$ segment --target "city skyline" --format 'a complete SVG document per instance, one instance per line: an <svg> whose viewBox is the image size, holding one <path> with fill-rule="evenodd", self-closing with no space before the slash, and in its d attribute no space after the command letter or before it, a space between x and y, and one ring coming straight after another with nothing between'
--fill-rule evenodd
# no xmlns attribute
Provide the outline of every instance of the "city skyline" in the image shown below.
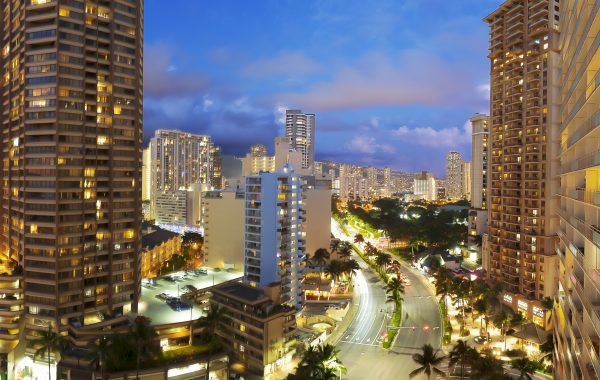
<svg viewBox="0 0 600 380"><path fill-rule="evenodd" d="M355 3L347 4L304 2L246 4L242 2L213 3L180 2L166 9L153 0L146 3L146 60L145 143L156 129L166 128L210 135L226 154L244 155L251 144L270 144L274 137L283 133L285 109L299 109L317 115L316 160L347 161L354 164L381 166L389 165L393 170L416 171L429 170L438 176L444 172L444 158L448 151L457 150L470 161L470 125L467 120L475 112L485 113L488 108L489 67L484 55L479 54L487 48L487 30L483 18L499 5L500 1L465 1L455 4L432 1L383 2L374 7ZM361 20L361 28L352 28L352 19ZM425 159L432 161L432 167L423 167ZM292 25L303 25L301 33ZM252 33L237 33L241 28ZM211 39L200 38L208 33ZM177 23L163 21L177 19Z"/></svg>

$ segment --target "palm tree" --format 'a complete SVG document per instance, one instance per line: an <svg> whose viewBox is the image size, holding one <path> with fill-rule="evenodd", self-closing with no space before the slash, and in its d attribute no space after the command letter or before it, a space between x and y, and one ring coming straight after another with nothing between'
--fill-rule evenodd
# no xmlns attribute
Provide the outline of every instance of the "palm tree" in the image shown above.
<svg viewBox="0 0 600 380"><path fill-rule="evenodd" d="M354 237L354 242L358 244L359 243L363 243L365 240L363 235L359 233L357 233Z"/></svg>
<svg viewBox="0 0 600 380"><path fill-rule="evenodd" d="M500 327L502 335L504 336L504 348L506 351L506 340L508 328L508 324L511 320L511 316L503 309L502 309L497 313L495 314L494 319L494 324L498 327Z"/></svg>
<svg viewBox="0 0 600 380"><path fill-rule="evenodd" d="M337 281L338 277L344 272L344 267L342 262L338 260L332 260L329 264L325 269L325 273L326 273L335 281L333 282Z"/></svg>
<svg viewBox="0 0 600 380"><path fill-rule="evenodd" d="M468 345L468 343L462 340L458 340L454 346L449 354L449 362L450 366L454 366L460 362L461 368L461 380L464 375L464 367L465 363L470 363L476 358L477 354L476 350Z"/></svg>
<svg viewBox="0 0 600 380"><path fill-rule="evenodd" d="M345 373L346 369L337 357L338 350L333 346L329 344L315 347L311 346L305 351L295 373L287 377L288 380L302 380L306 379L325 380L335 380L340 372Z"/></svg>
<svg viewBox="0 0 600 380"><path fill-rule="evenodd" d="M325 265L325 264L330 258L330 254L328 250L324 248L320 248L315 251L311 260L313 264L318 266L322 269Z"/></svg>
<svg viewBox="0 0 600 380"><path fill-rule="evenodd" d="M338 255L344 259L348 260L351 256L353 249L350 243L346 241L343 241L340 245L337 251Z"/></svg>
<svg viewBox="0 0 600 380"><path fill-rule="evenodd" d="M111 350L111 342L104 336L97 340L90 342L90 358L92 361L91 365L95 368L100 367L101 375L101 379L105 380L105 372L106 370L108 357Z"/></svg>
<svg viewBox="0 0 600 380"><path fill-rule="evenodd" d="M535 372L537 368L536 362L531 360L526 357L522 357L511 361L511 367L519 372L519 380L532 380L533 378L532 376Z"/></svg>
<svg viewBox="0 0 600 380"><path fill-rule="evenodd" d="M215 304L211 303L207 315L200 318L200 322L205 326L208 339L208 354L206 372L206 379L209 380L210 378L210 365L211 355L214 347L213 346L217 341L217 336L216 332L219 326L219 322L223 320L228 314L226 309Z"/></svg>
<svg viewBox="0 0 600 380"><path fill-rule="evenodd" d="M490 350L484 350L473 362L471 366L471 379L495 380L500 379L504 376L504 372L503 365L502 361L494 357Z"/></svg>
<svg viewBox="0 0 600 380"><path fill-rule="evenodd" d="M51 357L52 353L61 354L67 347L67 342L64 337L57 332L52 331L51 326L48 326L48 331L39 331L39 337L33 342L33 346L39 348L35 351L34 358L40 356L47 355L48 367L48 380L52 379L51 370Z"/></svg>
<svg viewBox="0 0 600 380"><path fill-rule="evenodd" d="M489 304L486 299L487 298L478 298L473 305L473 307L478 313L481 318L480 324L480 328L483 328L483 323L485 319L485 331L487 336L488 318L487 314L489 311Z"/></svg>
<svg viewBox="0 0 600 380"><path fill-rule="evenodd" d="M435 366L439 366L445 358L444 356L437 356L437 349L435 352L431 345L425 344L422 348L422 353L417 353L412 356L413 361L420 366L409 374L409 377L412 378L422 373L426 375L428 379L431 379L431 375L434 373L441 376L445 376L444 372Z"/></svg>
<svg viewBox="0 0 600 380"><path fill-rule="evenodd" d="M451 290L452 280L448 269L444 267L439 267L434 273L434 282L436 289L436 296L441 296L444 303L444 310L445 316L447 319L448 314L447 297L451 294Z"/></svg>
<svg viewBox="0 0 600 380"><path fill-rule="evenodd" d="M397 307L401 300L402 299L400 295L405 293L405 288L402 282L396 277L390 279L386 285L386 292L388 295L388 302L394 302Z"/></svg>
<svg viewBox="0 0 600 380"><path fill-rule="evenodd" d="M359 270L360 270L360 267L357 261L353 259L348 260L342 263L343 265L344 272L348 275L349 279L352 279L353 275Z"/></svg>
<svg viewBox="0 0 600 380"><path fill-rule="evenodd" d="M384 253L383 252L378 254L375 260L376 265L378 266L380 270L385 271L386 267L392 262L392 257L390 254Z"/></svg>
<svg viewBox="0 0 600 380"><path fill-rule="evenodd" d="M136 346L136 377L139 378L140 365L143 357L146 358L152 356L156 351L153 341L157 334L153 327L151 326L149 318L141 316L135 318L133 326L130 329L130 335Z"/></svg>
<svg viewBox="0 0 600 380"><path fill-rule="evenodd" d="M552 320L552 314L554 306L554 302L553 298L549 297L545 297L541 300L541 304L544 309L545 309L546 313L546 320Z"/></svg>
<svg viewBox="0 0 600 380"><path fill-rule="evenodd" d="M367 241L364 248L364 251L367 256L369 256L373 255L376 250L374 246L368 241Z"/></svg>
<svg viewBox="0 0 600 380"><path fill-rule="evenodd" d="M341 244L341 240L339 239L332 239L330 243L330 251L331 253L335 253L339 251Z"/></svg>

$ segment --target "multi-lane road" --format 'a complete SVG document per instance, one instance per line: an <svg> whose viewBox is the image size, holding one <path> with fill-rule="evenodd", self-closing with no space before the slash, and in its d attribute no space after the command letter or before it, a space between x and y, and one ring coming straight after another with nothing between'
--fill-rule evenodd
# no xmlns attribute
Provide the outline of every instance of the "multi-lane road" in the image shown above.
<svg viewBox="0 0 600 380"><path fill-rule="evenodd" d="M423 344L430 344L437 348L440 346L441 334L439 309L432 289L423 275L409 268L405 268L404 272L410 283L404 295L402 328L390 350L384 350L380 345L389 323L392 306L386 303L385 285L375 273L358 257L361 269L357 272L355 290L360 293L359 311L337 346L340 351L339 357L348 370L345 379L405 379L416 366L412 360L412 355L420 350ZM333 235L346 241L352 239L342 232L337 223L332 222ZM350 233L354 232L351 228Z"/></svg>

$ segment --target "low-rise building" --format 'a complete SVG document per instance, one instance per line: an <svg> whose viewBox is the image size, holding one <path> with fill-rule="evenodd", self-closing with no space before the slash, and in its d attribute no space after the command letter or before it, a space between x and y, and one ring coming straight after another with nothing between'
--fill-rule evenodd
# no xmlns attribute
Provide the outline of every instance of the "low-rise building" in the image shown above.
<svg viewBox="0 0 600 380"><path fill-rule="evenodd" d="M158 276L160 269L164 263L170 259L173 255L181 253L181 246L182 240L181 235L161 228L157 226L147 223L143 223L142 228L142 233L141 274L141 278L152 278Z"/></svg>
<svg viewBox="0 0 600 380"><path fill-rule="evenodd" d="M242 363L250 371L259 375L264 376L275 371L291 361L294 351L293 346L295 342L296 322L295 316L296 312L294 307L281 305L280 285L276 284L262 288L256 288L240 283L229 283L213 288L211 302L228 311L220 323L221 328L216 331L231 351L234 360Z"/></svg>
<svg viewBox="0 0 600 380"><path fill-rule="evenodd" d="M204 240L204 251L205 265L217 268L228 269L232 268L236 269L243 270L244 266L244 191L210 191L203 194L202 201L202 208L204 231L205 235Z"/></svg>

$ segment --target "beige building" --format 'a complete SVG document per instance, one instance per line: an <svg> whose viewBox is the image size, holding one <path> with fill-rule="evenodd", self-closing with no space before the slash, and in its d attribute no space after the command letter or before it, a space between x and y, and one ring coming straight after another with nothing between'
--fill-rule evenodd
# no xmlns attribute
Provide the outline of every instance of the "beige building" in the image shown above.
<svg viewBox="0 0 600 380"><path fill-rule="evenodd" d="M241 158L242 164L242 177L259 174L261 172L273 172L282 167L288 162L294 167L296 172L307 176L311 171L306 169L302 169L302 162L303 158L301 152L293 149L290 138L285 136L278 136L274 141L275 151L273 156L268 156L265 145L256 145L252 147L250 151L245 157Z"/></svg>
<svg viewBox="0 0 600 380"><path fill-rule="evenodd" d="M462 157L459 152L453 151L448 153L446 160L446 197L452 200L457 200L463 198L463 190L462 186L463 182L462 171L462 166L463 162Z"/></svg>
<svg viewBox="0 0 600 380"><path fill-rule="evenodd" d="M560 240L556 248L559 258L559 282L554 314L556 343L555 378L560 379L599 379L600 375L600 231L600 117L599 107L600 101L600 72L599 68L600 52L597 42L600 38L600 25L598 21L598 6L592 2L567 0L561 1L560 18L560 64L562 69L559 84L561 91L560 178L560 203L558 212L560 219L558 233Z"/></svg>
<svg viewBox="0 0 600 380"><path fill-rule="evenodd" d="M205 193L202 198L203 219L204 231L204 247L205 261L207 266L226 269L231 268L243 270L244 266L244 195L243 191L210 191Z"/></svg>
<svg viewBox="0 0 600 380"><path fill-rule="evenodd" d="M365 200L369 199L368 184L368 179L364 178L361 176L340 176L339 179L340 194L340 198L346 200Z"/></svg>
<svg viewBox="0 0 600 380"><path fill-rule="evenodd" d="M262 289L253 287L240 283L227 283L212 289L211 303L224 308L227 312L221 323L221 329L217 330L225 344L232 352L233 362L241 363L250 371L262 377L267 375L290 364L294 350L296 326L295 307L281 305L280 294L280 286L268 286Z"/></svg>
<svg viewBox="0 0 600 380"><path fill-rule="evenodd" d="M487 232L488 206L488 180L489 170L488 166L489 148L489 116L476 113L470 120L472 127L472 159L470 171L471 175L471 195L470 199L471 205L468 216L468 241L467 245L468 253L468 258L472 261L476 261L482 258L483 236Z"/></svg>
<svg viewBox="0 0 600 380"><path fill-rule="evenodd" d="M471 178L472 174L472 163L463 161L461 168L461 186L463 197L470 202L471 198L471 190L472 182Z"/></svg>
<svg viewBox="0 0 600 380"><path fill-rule="evenodd" d="M490 159L489 210L490 268L488 274L490 278L503 284L506 292L502 298L506 304L543 326L546 317L539 315L540 301L543 297L554 295L557 287L557 271L558 265L555 247L558 219L555 215L558 180L557 164L559 144L558 39L558 3L554 0L508 0L485 19L490 28L491 102L490 133L491 154Z"/></svg>
<svg viewBox="0 0 600 380"><path fill-rule="evenodd" d="M20 330L19 339L0 334L0 351L12 377L15 371L28 371L32 377L46 378L47 364L30 360L35 350L27 346L40 330L47 331L49 327L65 335L69 342L83 344L90 337L77 334L80 329L99 332L123 321L130 310L136 311L140 287L139 268L141 207L143 40L143 4L141 0L95 2L87 4L83 1L18 1L0 0L0 63L2 74L0 85L0 123L3 169L1 173L2 195L0 211L0 263L11 271L20 266L25 274L19 284L25 301L16 324L12 324L8 331Z"/></svg>
<svg viewBox="0 0 600 380"><path fill-rule="evenodd" d="M304 188L304 196L303 203L306 217L303 223L303 234L305 241L306 252L308 256L312 256L317 249L322 248L329 249L331 237L331 219L332 215L331 206L331 199L332 193L330 176L310 176L304 178L305 183Z"/></svg>
<svg viewBox="0 0 600 380"><path fill-rule="evenodd" d="M174 254L181 254L181 248L182 240L181 235L161 228L157 226L144 223L142 226L142 242L141 265L141 278L150 278L157 277L164 263L168 261Z"/></svg>

